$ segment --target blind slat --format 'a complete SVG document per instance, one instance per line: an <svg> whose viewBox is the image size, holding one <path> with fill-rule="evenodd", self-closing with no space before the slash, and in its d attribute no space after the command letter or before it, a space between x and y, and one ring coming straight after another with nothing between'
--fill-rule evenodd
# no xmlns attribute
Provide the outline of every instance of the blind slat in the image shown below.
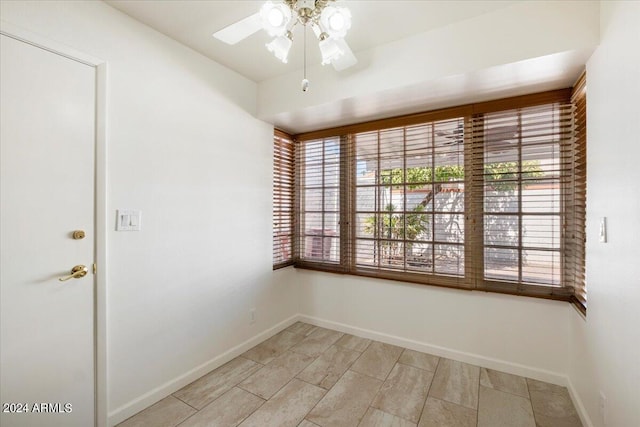
<svg viewBox="0 0 640 427"><path fill-rule="evenodd" d="M292 137L277 129L274 133L273 162L273 263L274 269L288 265L294 262L293 238L294 232L294 204L295 190L294 185L295 161L294 152L295 148Z"/></svg>

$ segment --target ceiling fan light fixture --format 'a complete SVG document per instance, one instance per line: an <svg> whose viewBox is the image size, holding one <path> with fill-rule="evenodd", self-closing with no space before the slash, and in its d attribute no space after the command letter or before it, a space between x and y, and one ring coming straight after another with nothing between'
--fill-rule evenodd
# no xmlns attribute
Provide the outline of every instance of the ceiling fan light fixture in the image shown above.
<svg viewBox="0 0 640 427"><path fill-rule="evenodd" d="M271 37L277 37L285 35L287 31L287 27L292 17L291 9L285 3L273 3L272 1L268 1L261 7L260 14L263 28Z"/></svg>
<svg viewBox="0 0 640 427"><path fill-rule="evenodd" d="M337 38L344 38L351 27L351 14L348 8L343 7L327 6L322 11L320 18L320 22L323 29L330 37Z"/></svg>
<svg viewBox="0 0 640 427"><path fill-rule="evenodd" d="M278 36L269 43L266 44L267 49L275 55L279 59L284 63L288 63L288 55L292 45L292 36L290 32L288 32L284 35Z"/></svg>
<svg viewBox="0 0 640 427"><path fill-rule="evenodd" d="M344 54L344 52L336 41L336 40L330 37L325 38L320 40L319 45L322 57L322 65L326 65L339 58Z"/></svg>
<svg viewBox="0 0 640 427"><path fill-rule="evenodd" d="M292 47L292 33L296 25L300 24L304 31L303 62L303 74L302 89L304 93L309 90L309 81L306 76L307 58L306 30L309 26L317 38L322 60L322 65L331 64L335 70L341 71L353 66L357 63L357 59L345 40L345 36L351 27L351 12L345 7L337 7L332 4L338 0L267 0L257 12L237 22L215 32L213 36L219 40L231 45L235 44L262 29L268 33L272 40L264 45L278 59L284 63L288 63L288 56Z"/></svg>

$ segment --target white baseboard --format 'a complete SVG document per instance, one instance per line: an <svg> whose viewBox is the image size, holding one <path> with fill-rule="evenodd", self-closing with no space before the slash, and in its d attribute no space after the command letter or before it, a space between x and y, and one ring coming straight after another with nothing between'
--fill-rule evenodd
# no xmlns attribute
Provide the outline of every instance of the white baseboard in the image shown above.
<svg viewBox="0 0 640 427"><path fill-rule="evenodd" d="M567 378L567 388L576 410L581 420L584 427L595 427L591 420L585 407L583 402L573 384L569 378Z"/></svg>
<svg viewBox="0 0 640 427"><path fill-rule="evenodd" d="M113 426L123 421L171 394L238 356L299 320L300 315L294 315L270 328L206 362L183 374L142 395L128 403L114 410L108 414L108 426Z"/></svg>
<svg viewBox="0 0 640 427"><path fill-rule="evenodd" d="M383 333L304 315L300 315L300 320L315 325L386 343L459 361L512 374L526 377L563 386L567 386L567 378L564 374L527 366L515 363L451 349L443 347Z"/></svg>

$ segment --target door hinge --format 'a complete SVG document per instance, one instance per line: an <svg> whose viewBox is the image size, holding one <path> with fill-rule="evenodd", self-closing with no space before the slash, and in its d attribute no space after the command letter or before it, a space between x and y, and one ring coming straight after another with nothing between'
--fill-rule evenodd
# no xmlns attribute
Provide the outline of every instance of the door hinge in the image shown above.
<svg viewBox="0 0 640 427"><path fill-rule="evenodd" d="M93 274L96 274L97 272L97 266L95 262L94 264L93 262L92 267Z"/></svg>

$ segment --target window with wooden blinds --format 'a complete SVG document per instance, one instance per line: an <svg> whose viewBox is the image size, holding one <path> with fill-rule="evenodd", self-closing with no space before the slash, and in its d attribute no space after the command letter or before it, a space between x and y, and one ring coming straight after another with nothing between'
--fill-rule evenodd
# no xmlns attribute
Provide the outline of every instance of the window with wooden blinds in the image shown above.
<svg viewBox="0 0 640 427"><path fill-rule="evenodd" d="M570 295L563 276L566 259L562 256L566 246L565 226L569 212L566 200L573 176L570 158L572 150L572 105L568 102L555 103L475 115L471 120L469 155L473 164L472 177L475 188L473 196L476 230L471 243L476 246L478 256L473 260L473 272L477 288L490 289L520 294L537 294L562 297Z"/></svg>
<svg viewBox="0 0 640 427"><path fill-rule="evenodd" d="M354 158L351 162L355 169L354 213L355 251L352 270L364 272L378 271L378 276L385 276L391 273L411 273L416 279L428 281L425 276L441 275L439 280L459 283L464 280L465 270L464 118L453 119L355 134L352 141Z"/></svg>
<svg viewBox="0 0 640 427"><path fill-rule="evenodd" d="M296 158L298 169L297 180L298 184L297 188L299 197L298 224L299 233L297 243L299 260L306 262L336 265L340 263L341 249L340 245L341 185L341 141L340 137L306 141L299 144L296 151Z"/></svg>
<svg viewBox="0 0 640 427"><path fill-rule="evenodd" d="M505 99L318 131L296 136L297 266L420 283L572 301L584 308L584 242L586 150L585 91L578 86L572 91L567 89Z"/></svg>
<svg viewBox="0 0 640 427"><path fill-rule="evenodd" d="M568 160L572 163L573 177L572 182L568 189L567 200L569 213L567 220L567 240L565 250L566 258L565 281L573 287L574 303L582 312L586 313L587 296L585 278L586 208L586 193L587 107L587 87L586 72L581 75L573 89L572 94L574 129L572 151Z"/></svg>
<svg viewBox="0 0 640 427"><path fill-rule="evenodd" d="M274 133L273 158L273 268L275 269L293 264L294 258L293 248L294 236L294 146L292 137L276 129Z"/></svg>

